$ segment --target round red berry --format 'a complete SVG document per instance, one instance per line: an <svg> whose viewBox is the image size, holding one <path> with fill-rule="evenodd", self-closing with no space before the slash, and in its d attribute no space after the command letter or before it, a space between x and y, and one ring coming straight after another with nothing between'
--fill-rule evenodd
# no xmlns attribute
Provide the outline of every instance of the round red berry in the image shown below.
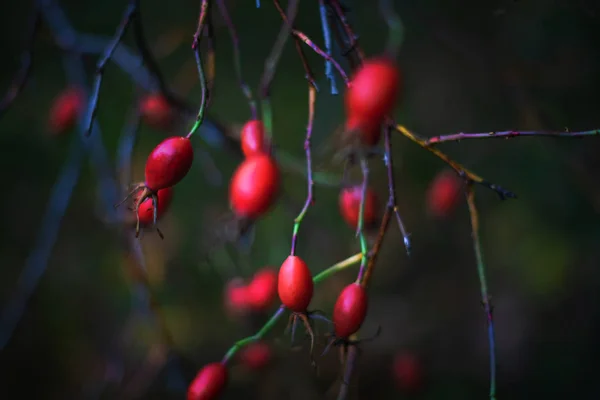
<svg viewBox="0 0 600 400"><path fill-rule="evenodd" d="M265 367L270 363L272 356L272 352L271 348L267 343L263 342L255 342L248 345L241 350L240 355L240 359L243 365L249 369L254 370L261 369Z"/></svg>
<svg viewBox="0 0 600 400"><path fill-rule="evenodd" d="M51 133L56 135L71 129L73 127L84 110L85 104L85 93L80 87L73 87L63 91L55 99L49 113L49 129Z"/></svg>
<svg viewBox="0 0 600 400"><path fill-rule="evenodd" d="M348 225L353 228L357 228L359 219L360 206L362 195L362 185L357 185L342 189L339 196L339 207L341 215ZM363 222L364 226L370 226L376 222L378 215L378 198L373 188L367 187L365 198L363 213Z"/></svg>
<svg viewBox="0 0 600 400"><path fill-rule="evenodd" d="M142 98L140 102L140 114L144 123L153 128L163 130L168 130L172 127L175 117L174 110L163 95L159 93L151 93Z"/></svg>
<svg viewBox="0 0 600 400"><path fill-rule="evenodd" d="M345 98L346 111L349 119L359 119L363 121L369 121L373 124L382 122L385 116L392 112L401 89L401 80L400 71L393 60L385 58L376 58L366 61L357 71L351 82L351 84L346 93Z"/></svg>
<svg viewBox="0 0 600 400"><path fill-rule="evenodd" d="M236 278L227 283L224 293L225 299L225 307L228 313L232 317L239 316L243 314L247 311L249 306L248 297L248 292L247 287L240 278Z"/></svg>
<svg viewBox="0 0 600 400"><path fill-rule="evenodd" d="M283 305L294 312L305 312L312 299L314 286L311 273L306 263L299 256L288 256L281 266L278 275L278 294Z"/></svg>
<svg viewBox="0 0 600 400"><path fill-rule="evenodd" d="M228 379L228 373L226 368L223 364L215 362L204 366L198 373L188 388L187 399L190 400L213 400L218 398L223 391Z"/></svg>
<svg viewBox="0 0 600 400"><path fill-rule="evenodd" d="M278 194L280 185L280 174L278 166L274 159L265 154L258 154L250 157L243 161L238 167L231 178L229 190L229 200L232 208L236 215L252 219L257 218L267 212L273 204Z"/></svg>
<svg viewBox="0 0 600 400"><path fill-rule="evenodd" d="M269 268L265 268L255 274L252 280L247 287L248 303L251 308L256 311L265 311L272 305L277 293L277 280L278 278L277 271Z"/></svg>
<svg viewBox="0 0 600 400"><path fill-rule="evenodd" d="M462 187L462 181L452 170L445 170L437 175L432 182L428 190L427 197L427 206L429 213L436 217L445 217L455 209L459 201Z"/></svg>
<svg viewBox="0 0 600 400"><path fill-rule="evenodd" d="M338 338L346 338L358 331L362 324L366 316L368 301L367 294L364 288L356 283L352 283L344 288L340 294L335 304L333 314L333 320L335 333Z"/></svg>
<svg viewBox="0 0 600 400"><path fill-rule="evenodd" d="M253 155L264 153L266 151L265 130L263 122L259 120L249 120L242 128L240 138L242 151L246 157Z"/></svg>
<svg viewBox="0 0 600 400"><path fill-rule="evenodd" d="M138 207L138 212L140 224L145 225L149 225L153 223L154 215L154 207L153 202L151 197L147 197ZM161 218L167 210L170 205L173 195L173 190L170 186L169 188L162 189L157 192L158 203L157 216L157 220ZM137 197L136 202L137 204ZM138 196L139 199L139 193Z"/></svg>
<svg viewBox="0 0 600 400"><path fill-rule="evenodd" d="M156 191L164 188L173 186L183 179L190 169L193 161L193 149L190 140L184 137L177 136L167 138L157 145L148 157L145 168L145 184L151 190Z"/></svg>
<svg viewBox="0 0 600 400"><path fill-rule="evenodd" d="M419 361L415 356L409 353L401 353L396 355L393 361L392 371L395 383L399 389L407 391L413 391L418 389L422 383L422 373Z"/></svg>

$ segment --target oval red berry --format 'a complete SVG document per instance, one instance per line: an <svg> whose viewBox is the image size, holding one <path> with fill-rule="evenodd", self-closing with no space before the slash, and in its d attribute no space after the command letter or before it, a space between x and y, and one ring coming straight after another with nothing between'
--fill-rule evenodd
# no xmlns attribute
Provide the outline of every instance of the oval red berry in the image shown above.
<svg viewBox="0 0 600 400"><path fill-rule="evenodd" d="M163 95L159 93L152 93L142 98L140 102L140 114L144 123L153 128L163 130L169 130L173 124L175 115L171 106Z"/></svg>
<svg viewBox="0 0 600 400"><path fill-rule="evenodd" d="M258 154L264 153L266 149L265 136L265 130L263 122L259 120L249 120L242 128L240 138L242 150L245 156L247 157Z"/></svg>
<svg viewBox="0 0 600 400"><path fill-rule="evenodd" d="M188 388L187 399L190 400L213 400L218 398L223 391L228 379L228 373L226 367L220 363L212 363L203 367L198 373Z"/></svg>
<svg viewBox="0 0 600 400"><path fill-rule="evenodd" d="M50 132L56 135L69 130L76 124L77 120L81 115L85 106L85 93L80 87L74 87L65 90L56 97L50 110L48 123Z"/></svg>
<svg viewBox="0 0 600 400"><path fill-rule="evenodd" d="M334 329L337 337L342 338L346 338L358 331L362 324L366 316L368 301L367 293L363 287L355 283L352 283L344 288L338 297L334 307L333 316Z"/></svg>
<svg viewBox="0 0 600 400"><path fill-rule="evenodd" d="M348 225L353 228L357 228L359 219L360 206L362 195L362 188L361 184L356 186L348 187L341 190L339 197L339 206L340 212L343 218ZM370 226L376 222L378 215L378 198L373 188L367 187L364 206L363 217L363 222L364 226Z"/></svg>
<svg viewBox="0 0 600 400"><path fill-rule="evenodd" d="M145 168L145 183L148 188L154 191L173 186L183 179L190 169L193 161L193 149L190 140L184 137L177 136L167 138L157 145L148 157Z"/></svg>
<svg viewBox="0 0 600 400"><path fill-rule="evenodd" d="M256 342L250 344L242 349L240 355L240 359L243 365L247 368L252 370L256 370L264 368L270 363L272 357L272 353L271 348L267 343L263 342Z"/></svg>
<svg viewBox="0 0 600 400"><path fill-rule="evenodd" d="M436 217L444 217L451 213L456 207L460 198L462 186L462 182L461 180L454 171L444 170L435 177L430 186L427 193L427 206L429 213Z"/></svg>
<svg viewBox="0 0 600 400"><path fill-rule="evenodd" d="M274 160L268 155L264 154L260 154L249 157L241 163L231 178L229 190L229 199L231 207L237 216L254 219L259 217L268 211L273 204L278 194L280 185L280 175L278 166Z"/></svg>
<svg viewBox="0 0 600 400"><path fill-rule="evenodd" d="M393 61L386 58L377 58L366 61L357 71L345 95L345 99L346 111L349 119L358 119L364 121L370 121L371 124L381 123L384 117L392 112L401 89L401 80L400 71Z"/></svg>
<svg viewBox="0 0 600 400"><path fill-rule="evenodd" d="M277 282L278 278L277 271L267 268L256 273L247 288L248 302L251 308L256 311L265 311L272 305L277 293Z"/></svg>
<svg viewBox="0 0 600 400"><path fill-rule="evenodd" d="M284 306L294 312L305 312L313 297L314 286L311 273L306 263L300 257L294 256L288 256L281 266L278 275L278 294L280 299Z"/></svg>

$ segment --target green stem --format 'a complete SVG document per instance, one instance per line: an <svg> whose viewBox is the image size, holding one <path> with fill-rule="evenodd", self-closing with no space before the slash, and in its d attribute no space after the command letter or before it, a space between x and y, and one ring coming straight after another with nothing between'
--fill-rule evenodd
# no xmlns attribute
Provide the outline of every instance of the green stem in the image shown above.
<svg viewBox="0 0 600 400"><path fill-rule="evenodd" d="M404 38L404 27L400 18L394 9L392 2L389 0L379 0L380 11L389 29L389 37L386 50L388 54L392 55L395 59L400 49Z"/></svg>
<svg viewBox="0 0 600 400"><path fill-rule="evenodd" d="M278 309L256 334L237 341L226 353L222 361L224 363L229 362L232 358L240 349L249 344L260 340L272 329L283 314L285 310L285 308L282 304ZM356 254L335 264L313 277L313 282L316 284L322 281L336 273L356 264L362 259L362 254Z"/></svg>
<svg viewBox="0 0 600 400"><path fill-rule="evenodd" d="M207 100L208 94L206 77L204 71L202 60L200 54L200 49L197 47L194 51L201 87L201 102L199 110L197 116L196 120L190 131L186 137L189 139L198 129L203 123Z"/></svg>

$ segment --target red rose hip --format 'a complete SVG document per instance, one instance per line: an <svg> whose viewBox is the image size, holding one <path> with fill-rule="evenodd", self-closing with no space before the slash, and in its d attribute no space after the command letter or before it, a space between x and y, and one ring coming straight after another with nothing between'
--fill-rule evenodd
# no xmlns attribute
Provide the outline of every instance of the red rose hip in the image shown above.
<svg viewBox="0 0 600 400"><path fill-rule="evenodd" d="M48 123L50 132L55 135L65 132L73 127L84 110L85 102L85 93L80 87L73 87L63 91L63 92L56 97L49 113L49 119Z"/></svg>
<svg viewBox="0 0 600 400"><path fill-rule="evenodd" d="M345 95L345 102L348 119L357 118L363 121L371 121L372 124L381 123L384 117L392 112L401 89L401 78L399 69L391 59L383 58L375 58L366 61L359 69L351 81L351 85L348 89Z"/></svg>
<svg viewBox="0 0 600 400"><path fill-rule="evenodd" d="M277 294L277 288L278 276L277 271L269 268L266 268L256 273L247 288L247 292L248 302L251 308L256 311L265 311L271 306Z"/></svg>
<svg viewBox="0 0 600 400"><path fill-rule="evenodd" d="M299 256L288 256L281 266L278 275L278 294L283 305L292 311L298 313L305 313L313 297L314 286L311 273L306 263Z"/></svg>
<svg viewBox="0 0 600 400"><path fill-rule="evenodd" d="M256 342L250 344L242 349L240 354L240 358L243 365L248 368L254 370L262 369L268 365L271 360L272 356L272 352L270 347L267 343L263 342Z"/></svg>
<svg viewBox="0 0 600 400"><path fill-rule="evenodd" d="M153 223L154 217L154 208L152 198L148 197L140 204L138 208L138 212L140 224L145 225L149 225ZM161 218L167 210L170 205L173 195L173 190L170 186L169 188L162 189L157 192L158 205L157 214L157 220ZM139 197L139 194L136 199L136 204Z"/></svg>
<svg viewBox="0 0 600 400"><path fill-rule="evenodd" d="M458 203L460 197L462 186L462 180L452 171L448 170L444 170L435 177L428 190L427 197L427 206L429 213L436 217L445 217L455 209Z"/></svg>
<svg viewBox="0 0 600 400"><path fill-rule="evenodd" d="M336 336L340 338L347 338L359 330L366 316L368 301L367 293L364 288L356 283L352 283L344 288L340 294L334 306L333 317L334 328Z"/></svg>
<svg viewBox="0 0 600 400"><path fill-rule="evenodd" d="M146 187L152 191L156 191L164 188L173 186L183 179L190 169L193 161L193 149L189 139L181 136L167 138L157 145L148 157L145 168L145 181Z"/></svg>
<svg viewBox="0 0 600 400"><path fill-rule="evenodd" d="M357 228L359 219L360 206L362 195L362 185L357 185L342 189L339 196L339 207L341 215L348 225L353 228ZM376 194L372 188L368 187L366 188L363 217L364 226L368 226L374 224L378 216L378 199Z"/></svg>
<svg viewBox="0 0 600 400"><path fill-rule="evenodd" d="M188 388L187 396L187 400L213 400L218 398L223 391L228 379L228 373L226 368L223 364L215 362L204 366L198 373Z"/></svg>
<svg viewBox="0 0 600 400"><path fill-rule="evenodd" d="M229 190L229 198L230 204L235 214L241 217L253 219L257 218L266 213L273 204L278 194L280 185L280 174L278 166L273 158L265 154L258 154L250 157L243 161L238 167L231 178Z"/></svg>
<svg viewBox="0 0 600 400"><path fill-rule="evenodd" d="M265 130L263 122L259 120L249 120L242 128L240 137L242 150L245 156L248 157L254 155L263 153L266 151Z"/></svg>
<svg viewBox="0 0 600 400"><path fill-rule="evenodd" d="M140 102L140 114L144 123L156 129L167 130L171 128L174 121L174 114L171 106L163 95L159 93L152 93L142 98Z"/></svg>

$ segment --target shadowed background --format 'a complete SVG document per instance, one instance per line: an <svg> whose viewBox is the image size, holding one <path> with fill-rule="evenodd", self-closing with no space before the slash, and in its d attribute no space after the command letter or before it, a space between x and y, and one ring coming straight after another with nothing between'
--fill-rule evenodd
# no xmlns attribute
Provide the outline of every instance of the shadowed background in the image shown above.
<svg viewBox="0 0 600 400"><path fill-rule="evenodd" d="M86 161L44 275L7 347L0 354L0 392L23 398L58 399L116 398L125 386L140 399L182 398L187 383L202 365L220 359L234 341L254 333L268 316L245 322L229 318L223 307L223 287L234 276L250 277L259 267L280 265L289 252L293 218L301 209L307 184L300 174L285 173L283 200L257 226L252 247L236 255L218 248L210 264L204 258L220 227L215 218L227 212L227 182L240 157L227 148L210 148L197 134L192 141L211 155L222 180L197 156L190 174L176 187L172 207L160 223L165 241L148 231L141 239L150 281L162 308L178 357L157 357L157 374L140 375L151 356L159 333L154 321L135 309L140 301L132 301L133 279L119 243L100 217L96 177ZM598 397L593 375L598 357L600 266L600 188L598 184L600 139L519 138L510 140L468 141L440 146L457 160L491 181L517 192L519 199L501 202L493 192L477 187L482 229L482 243L495 307L499 398L518 400L540 396L559 400L575 393L582 399ZM406 30L400 60L406 87L395 117L420 135L517 129L578 130L599 128L600 50L596 40L599 5L586 0L461 2L433 1L395 1ZM445 164L397 134L394 146L399 207L413 242L413 255L407 258L397 227L390 226L373 280L368 317L361 332L367 337L381 325L381 336L363 347L352 383L351 398L480 399L486 395L488 382L487 340L465 203L445 220L433 220L424 208L428 184ZM0 305L6 304L34 243L51 189L66 157L71 134L54 138L46 133L47 114L52 100L67 83L61 56L45 28L36 43L33 75L13 107L0 120L0 175L3 181L0 239ZM224 398L297 399L335 398L339 368L336 350L321 358L318 376L310 367L307 351L291 351L282 321L268 336L277 357L266 371L251 371L235 366ZM200 4L196 1L164 2L143 0L144 28L170 84L196 107L201 93L190 46ZM317 201L301 227L298 252L315 273L360 250L356 239L340 218L337 206L338 189L316 186ZM303 164L308 92L302 67L289 40L273 86L274 139L278 147ZM282 21L269 0L256 10L254 1L229 1L230 9L241 40L244 76L254 90ZM215 32L217 40L216 84L208 119L237 126L249 118L249 109L236 83L229 34L215 9ZM110 63L101 92L98 117L104 143L112 159L136 90L129 77ZM329 95L322 59L305 49L319 84L313 145L316 161L339 173L340 165L330 165L334 131L343 120L342 97ZM0 66L0 87L6 88L19 64L31 3L23 1L0 5L0 40L4 62ZM65 1L61 3L76 30L112 36L124 10L122 1ZM367 56L383 51L387 31L374 3L351 2L351 19ZM392 358L396 354L413 354L421 361L425 384L422 391L410 394L397 390L391 370ZM339 290L356 276L353 268L318 285L312 306L330 312ZM142 180L146 154L167 134L142 126L133 156L133 180ZM302 2L295 26L323 45L317 2ZM382 199L386 198L384 166L372 161L373 183ZM85 60L90 78L97 58L89 55ZM185 133L188 120L177 133Z"/></svg>

